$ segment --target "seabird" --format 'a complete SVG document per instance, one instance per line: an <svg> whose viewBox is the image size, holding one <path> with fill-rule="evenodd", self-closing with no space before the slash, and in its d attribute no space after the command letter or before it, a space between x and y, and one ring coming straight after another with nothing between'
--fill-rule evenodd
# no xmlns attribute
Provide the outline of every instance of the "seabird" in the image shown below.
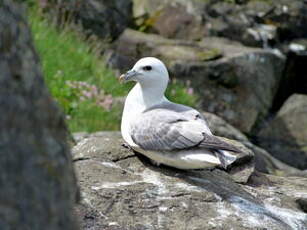
<svg viewBox="0 0 307 230"><path fill-rule="evenodd" d="M236 152L241 152L236 147L223 141L212 134L202 114L190 107L181 104L177 104L170 101L164 96L169 80L169 75L166 66L159 59L152 57L141 58L132 69L120 76L120 81L124 82L133 81L137 82L131 90L126 98L122 117L121 128L122 137L130 148L146 156L159 165L162 164L181 169L195 169L212 168L217 166L221 166L225 168L236 160Z"/></svg>

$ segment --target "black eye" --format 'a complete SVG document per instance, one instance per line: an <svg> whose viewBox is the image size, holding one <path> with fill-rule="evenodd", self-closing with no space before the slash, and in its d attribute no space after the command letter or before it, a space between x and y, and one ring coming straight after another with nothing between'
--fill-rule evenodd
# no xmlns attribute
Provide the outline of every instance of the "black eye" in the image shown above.
<svg viewBox="0 0 307 230"><path fill-rule="evenodd" d="M144 71L148 71L152 70L152 67L150 66L144 66L143 69Z"/></svg>

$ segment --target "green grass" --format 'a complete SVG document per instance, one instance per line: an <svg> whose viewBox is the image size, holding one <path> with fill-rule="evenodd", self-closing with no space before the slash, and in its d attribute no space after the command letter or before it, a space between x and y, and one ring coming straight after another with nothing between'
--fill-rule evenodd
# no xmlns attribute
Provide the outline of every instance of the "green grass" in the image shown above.
<svg viewBox="0 0 307 230"><path fill-rule="evenodd" d="M126 95L133 84L128 84L122 85L118 83L113 71L106 67L103 59L92 50L100 50L99 42L87 41L78 33L74 31L67 25L62 28L58 28L45 19L35 10L30 10L29 14L29 18L36 48L40 56L42 64L42 68L46 83L52 95L66 114L68 126L72 132L81 131L92 132L102 130L118 130L120 126L120 122L122 109L120 105L116 104L111 107L99 105L99 102L108 99L107 95L111 95L113 99ZM167 94L172 100L193 106L196 102L196 96L187 94L186 88L182 84L176 83L168 89ZM85 95L92 92L93 87L99 88L92 96L86 97ZM81 82L86 82L86 85L80 86Z"/></svg>

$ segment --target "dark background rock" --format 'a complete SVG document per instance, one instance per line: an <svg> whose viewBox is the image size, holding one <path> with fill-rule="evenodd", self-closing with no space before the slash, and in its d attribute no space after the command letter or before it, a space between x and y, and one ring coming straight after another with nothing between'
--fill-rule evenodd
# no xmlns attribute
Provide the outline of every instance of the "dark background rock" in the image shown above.
<svg viewBox="0 0 307 230"><path fill-rule="evenodd" d="M112 41L118 37L127 26L131 23L132 17L132 4L131 0L116 0L112 1L106 0L47 0L48 3L44 6L44 10L50 13L50 15L52 18L56 17L56 20L60 22L60 23L67 20L71 20L78 24L82 25L82 27L87 35L94 35L101 39L108 41Z"/></svg>
<svg viewBox="0 0 307 230"><path fill-rule="evenodd" d="M283 104L291 95L296 93L301 94L307 94L307 76L306 72L307 58L307 39L297 39L299 40L294 40L284 48L284 53L287 53L286 66L285 70L284 70L282 79L271 110L272 112L276 112L280 109Z"/></svg>
<svg viewBox="0 0 307 230"><path fill-rule="evenodd" d="M67 131L62 113L58 109L45 86L39 65L39 61L33 47L28 25L20 7L11 1L7 0L1 0L0 5L0 123L0 147L1 151L0 164L0 230L18 229L31 230L51 229L50 230L62 229L73 230L78 229L73 213L73 209L76 199L77 190L75 177L69 149L66 143Z"/></svg>
<svg viewBox="0 0 307 230"><path fill-rule="evenodd" d="M194 40L204 36L215 36L224 37L241 42L246 45L253 46L262 47L266 45L273 45L296 38L302 38L307 36L307 7L303 0L272 0L268 1L256 0L233 1L215 0L201 1L195 0L191 1L171 0L166 1L146 0L142 1L138 0L134 0L134 18L144 17L141 26L146 27L149 32L157 33L163 36L171 38L190 39Z"/></svg>
<svg viewBox="0 0 307 230"><path fill-rule="evenodd" d="M243 132L250 134L255 126L264 119L272 105L273 100L278 88L284 66L284 59L272 52L262 50L248 51L243 48L241 53L209 62L201 63L197 62L191 63L184 63L177 60L171 68L175 76L180 76L181 79L191 79L191 85L202 100L201 104L202 109L220 116Z"/></svg>
<svg viewBox="0 0 307 230"><path fill-rule="evenodd" d="M259 145L269 150L272 155L286 163L295 167L306 170L307 166L307 95L294 94L287 100L274 118L270 121L262 128L257 136L257 138Z"/></svg>

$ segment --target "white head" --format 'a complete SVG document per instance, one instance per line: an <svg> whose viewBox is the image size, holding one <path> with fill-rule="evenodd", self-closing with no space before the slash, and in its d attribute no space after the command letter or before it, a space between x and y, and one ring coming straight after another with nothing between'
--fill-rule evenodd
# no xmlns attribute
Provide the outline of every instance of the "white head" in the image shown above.
<svg viewBox="0 0 307 230"><path fill-rule="evenodd" d="M134 65L132 69L127 72L128 73L121 75L120 80L124 82L130 81L134 81L139 82L142 87L153 87L158 86L159 88L163 88L163 92L166 88L169 80L169 77L168 72L163 62L156 58L152 57L146 57L141 59Z"/></svg>

